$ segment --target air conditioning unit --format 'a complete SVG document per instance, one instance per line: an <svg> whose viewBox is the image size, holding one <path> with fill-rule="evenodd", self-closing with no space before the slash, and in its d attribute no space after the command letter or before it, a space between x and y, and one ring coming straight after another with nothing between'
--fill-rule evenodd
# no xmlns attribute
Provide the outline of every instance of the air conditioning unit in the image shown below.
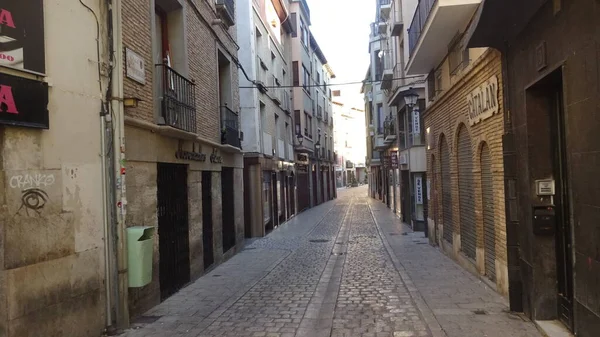
<svg viewBox="0 0 600 337"><path fill-rule="evenodd" d="M399 156L399 164L402 165L407 165L408 163L408 155L405 153L404 153Z"/></svg>

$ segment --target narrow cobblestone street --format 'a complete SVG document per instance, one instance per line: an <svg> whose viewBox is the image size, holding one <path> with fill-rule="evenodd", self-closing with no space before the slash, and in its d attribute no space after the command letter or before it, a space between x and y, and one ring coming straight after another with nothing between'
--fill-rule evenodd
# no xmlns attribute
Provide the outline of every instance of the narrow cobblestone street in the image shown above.
<svg viewBox="0 0 600 337"><path fill-rule="evenodd" d="M478 279L450 261L435 248L428 245L422 233L413 233L398 221L394 214L382 204L366 197L366 188L360 187L341 191L338 199L305 212L264 238L249 242L243 251L145 314L123 336L131 337L170 336L381 336L399 337L403 336L540 336L533 324L517 315L508 313L506 301Z"/></svg>

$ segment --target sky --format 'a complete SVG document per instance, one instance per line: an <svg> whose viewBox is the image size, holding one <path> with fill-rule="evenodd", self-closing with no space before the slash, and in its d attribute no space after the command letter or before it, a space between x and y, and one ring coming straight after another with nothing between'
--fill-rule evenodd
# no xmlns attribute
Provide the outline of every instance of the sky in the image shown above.
<svg viewBox="0 0 600 337"><path fill-rule="evenodd" d="M369 57L368 48L370 24L375 19L375 0L307 0L311 13L311 31L319 44L336 76L334 83L338 83L362 81L365 77L369 64ZM341 90L345 100L362 109L364 105L362 96L359 92L361 84L332 87L332 90Z"/></svg>

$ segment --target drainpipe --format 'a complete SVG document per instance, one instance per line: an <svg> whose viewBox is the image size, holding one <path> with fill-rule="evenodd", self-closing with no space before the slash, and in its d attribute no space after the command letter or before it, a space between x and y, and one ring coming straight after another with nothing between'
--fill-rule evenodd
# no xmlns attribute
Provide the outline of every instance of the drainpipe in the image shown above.
<svg viewBox="0 0 600 337"><path fill-rule="evenodd" d="M107 93L110 104L110 113L106 115L111 133L112 148L106 149L110 153L108 164L110 193L108 197L108 204L111 214L111 233L113 270L112 279L114 291L114 298L115 324L117 329L124 329L129 327L127 262L127 247L125 225L126 208L127 202L125 198L125 177L124 126L123 89L123 53L121 7L121 0L107 0L108 12L109 51L111 58L111 84Z"/></svg>

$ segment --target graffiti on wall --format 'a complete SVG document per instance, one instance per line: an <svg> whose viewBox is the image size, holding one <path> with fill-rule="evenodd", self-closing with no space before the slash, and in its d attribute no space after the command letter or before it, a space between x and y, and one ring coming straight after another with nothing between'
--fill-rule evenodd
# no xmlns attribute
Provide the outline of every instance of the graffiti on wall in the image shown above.
<svg viewBox="0 0 600 337"><path fill-rule="evenodd" d="M12 176L9 180L9 186L12 188L21 190L21 205L16 214L20 214L23 209L27 215L29 217L32 210L35 214L40 215L42 210L49 199L48 194L42 189L51 186L55 183L55 178L53 174L26 174L22 175L18 175Z"/></svg>

